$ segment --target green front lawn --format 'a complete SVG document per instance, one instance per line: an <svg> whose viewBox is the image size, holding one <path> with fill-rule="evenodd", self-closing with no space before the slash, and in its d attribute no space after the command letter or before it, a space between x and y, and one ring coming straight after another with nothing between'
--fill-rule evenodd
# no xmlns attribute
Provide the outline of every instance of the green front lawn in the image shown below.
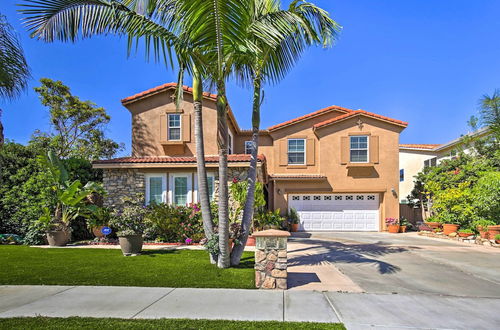
<svg viewBox="0 0 500 330"><path fill-rule="evenodd" d="M239 268L220 269L210 264L207 252L198 250L161 251L157 250L145 250L141 256L133 257L124 257L119 249L35 248L24 246L0 246L0 263L2 270L0 274L0 285L81 285L165 287L220 288L241 288L250 289L254 288L254 262L253 253L245 251Z"/></svg>
<svg viewBox="0 0 500 330"><path fill-rule="evenodd" d="M58 329L62 330L71 329L322 329L345 330L345 327L341 324L306 323L290 322L270 322L231 321L213 320L192 320L170 319L142 320L110 319L86 318L48 318L39 317L35 318L24 318L0 319L0 329Z"/></svg>

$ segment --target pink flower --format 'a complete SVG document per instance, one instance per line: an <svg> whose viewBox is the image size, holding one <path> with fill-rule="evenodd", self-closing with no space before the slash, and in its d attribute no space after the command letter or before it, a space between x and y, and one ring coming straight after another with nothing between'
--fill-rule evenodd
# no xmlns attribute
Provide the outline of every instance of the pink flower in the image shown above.
<svg viewBox="0 0 500 330"><path fill-rule="evenodd" d="M238 184L239 180L237 177L234 177L232 181L232 182L236 184L237 182Z"/></svg>
<svg viewBox="0 0 500 330"><path fill-rule="evenodd" d="M185 243L189 245L190 243L191 245L193 241L191 240L193 239L188 238L185 240Z"/></svg>

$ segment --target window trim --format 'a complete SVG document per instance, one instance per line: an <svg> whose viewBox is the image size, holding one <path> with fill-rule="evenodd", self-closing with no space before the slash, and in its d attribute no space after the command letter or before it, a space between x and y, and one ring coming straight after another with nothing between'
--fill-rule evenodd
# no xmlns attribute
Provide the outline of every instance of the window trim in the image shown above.
<svg viewBox="0 0 500 330"><path fill-rule="evenodd" d="M148 173L146 174L145 175L145 205L149 205L150 203L150 178L158 178L158 177L162 178L162 203L166 203L168 201L166 200L167 194L167 185L166 174L164 173Z"/></svg>
<svg viewBox="0 0 500 330"><path fill-rule="evenodd" d="M192 180L193 180L191 172L184 172L180 173L171 173L169 176L169 204L174 205L178 205L174 203L175 195L175 178L180 177L186 177L187 179L187 192L186 205L192 204L193 200L193 189Z"/></svg>
<svg viewBox="0 0 500 330"><path fill-rule="evenodd" d="M253 144L253 141L251 140L246 140L248 141L244 141L244 148L245 154L251 154L252 149L253 145L250 145L250 152L247 152L247 144L249 143Z"/></svg>
<svg viewBox="0 0 500 330"><path fill-rule="evenodd" d="M167 137L168 141L181 141L182 139L182 115L179 113L169 113L167 116ZM179 116L179 126L170 126L170 116ZM172 128L173 128L179 129L179 139L171 139L170 130Z"/></svg>
<svg viewBox="0 0 500 330"><path fill-rule="evenodd" d="M303 166L307 164L307 158L306 160L307 152L307 140L304 138L288 138L287 141L287 165L290 166ZM304 162L302 163L295 163L291 164L288 157L290 153L289 148L290 147L289 142L292 140L300 140L304 142L304 152L303 150L304 156ZM295 152L293 153L297 153L299 152Z"/></svg>
<svg viewBox="0 0 500 330"><path fill-rule="evenodd" d="M370 162L370 140L369 136L365 135L352 135L350 136L349 137L349 163L356 163L365 164ZM367 145L366 149L365 148L361 148L353 149L351 146L351 141L353 137L357 138L362 137L366 138L367 144ZM353 150L366 150L367 153L367 160L365 161L352 161L352 155L351 153Z"/></svg>

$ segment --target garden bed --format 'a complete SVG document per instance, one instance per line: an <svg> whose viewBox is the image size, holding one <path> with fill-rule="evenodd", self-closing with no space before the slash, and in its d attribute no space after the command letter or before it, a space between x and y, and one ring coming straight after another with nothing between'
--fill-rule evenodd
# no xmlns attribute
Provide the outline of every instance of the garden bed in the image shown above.
<svg viewBox="0 0 500 330"><path fill-rule="evenodd" d="M441 232L425 231L420 231L417 235L429 237L452 240L465 243L496 247L496 248L500 248L500 244L496 244L494 240L484 239L477 235L471 235L467 237L459 237L455 232L450 235L445 235Z"/></svg>

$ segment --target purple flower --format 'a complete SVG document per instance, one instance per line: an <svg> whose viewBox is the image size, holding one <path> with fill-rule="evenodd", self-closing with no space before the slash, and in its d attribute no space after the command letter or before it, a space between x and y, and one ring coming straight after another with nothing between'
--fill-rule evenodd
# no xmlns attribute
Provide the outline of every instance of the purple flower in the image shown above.
<svg viewBox="0 0 500 330"><path fill-rule="evenodd" d="M186 238L185 243L189 245L189 244L193 244L191 243L193 242L192 239L188 238Z"/></svg>

